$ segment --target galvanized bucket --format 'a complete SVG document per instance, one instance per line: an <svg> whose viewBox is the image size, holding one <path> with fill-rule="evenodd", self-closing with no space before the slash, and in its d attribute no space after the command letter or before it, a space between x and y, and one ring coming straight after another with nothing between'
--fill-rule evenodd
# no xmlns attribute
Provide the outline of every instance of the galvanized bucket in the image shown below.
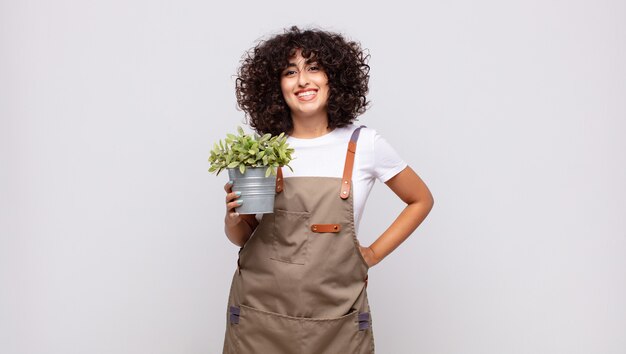
<svg viewBox="0 0 626 354"><path fill-rule="evenodd" d="M265 177L267 167L246 167L244 175L237 169L228 169L229 176L230 180L234 181L232 188L232 192L240 191L242 195L238 198L243 200L243 205L234 209L239 213L244 214L273 213L274 205L274 200L276 192L276 176L272 175Z"/></svg>

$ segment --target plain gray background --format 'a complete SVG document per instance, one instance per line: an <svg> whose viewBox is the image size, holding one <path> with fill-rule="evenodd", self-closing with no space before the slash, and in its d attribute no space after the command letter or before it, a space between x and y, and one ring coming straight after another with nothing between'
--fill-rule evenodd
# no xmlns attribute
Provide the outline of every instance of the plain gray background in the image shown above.
<svg viewBox="0 0 626 354"><path fill-rule="evenodd" d="M236 109L233 78L243 53L259 41L292 25L322 27L361 42L371 55L370 110L358 122L377 129L425 181L435 197L435 207L427 219L402 246L370 271L369 288L377 353L572 354L576 353L626 353L626 191L625 130L626 101L626 4L622 1L550 1L324 2L94 1L0 1L1 230L0 247L0 352L8 354L78 353L151 354L220 353L222 346L227 296L238 250L223 234L225 174L209 175L207 160L212 144L243 122L243 113ZM383 184L378 183L370 196L361 226L361 242L368 245L381 234L403 208L402 202Z"/></svg>

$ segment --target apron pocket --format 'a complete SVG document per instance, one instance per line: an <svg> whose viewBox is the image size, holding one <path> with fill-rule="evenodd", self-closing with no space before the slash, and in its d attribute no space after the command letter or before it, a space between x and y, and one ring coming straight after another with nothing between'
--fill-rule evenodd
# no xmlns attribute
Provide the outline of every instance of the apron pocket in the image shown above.
<svg viewBox="0 0 626 354"><path fill-rule="evenodd" d="M299 353L303 354L342 353L358 353L364 341L371 341L368 331L359 330L359 322L358 313L354 310L343 316L335 318L306 318L294 317L261 310L244 305L240 305L239 323L233 326L236 331L237 343L240 354L257 353L286 354Z"/></svg>
<svg viewBox="0 0 626 354"><path fill-rule="evenodd" d="M283 262L304 265L308 258L308 240L310 236L309 224L310 212L302 212L290 211L279 209L274 209L273 246L273 255L272 259Z"/></svg>

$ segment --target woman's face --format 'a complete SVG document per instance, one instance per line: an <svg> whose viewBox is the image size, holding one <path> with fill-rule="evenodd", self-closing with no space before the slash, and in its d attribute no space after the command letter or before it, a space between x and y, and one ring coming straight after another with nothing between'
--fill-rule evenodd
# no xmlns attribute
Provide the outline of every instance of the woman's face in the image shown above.
<svg viewBox="0 0 626 354"><path fill-rule="evenodd" d="M288 67L284 69L281 75L281 87L283 96L290 109L292 114L303 115L308 116L321 113L326 113L326 109L329 93L328 78L323 69L314 62L308 62L301 54L301 50L297 49L295 55L289 59Z"/></svg>

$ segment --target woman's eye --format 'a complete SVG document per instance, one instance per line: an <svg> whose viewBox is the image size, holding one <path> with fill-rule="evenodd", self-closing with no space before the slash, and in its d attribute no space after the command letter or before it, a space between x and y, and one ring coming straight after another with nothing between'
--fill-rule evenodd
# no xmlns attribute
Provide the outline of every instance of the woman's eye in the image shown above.
<svg viewBox="0 0 626 354"><path fill-rule="evenodd" d="M296 73L296 71L292 70L288 70L283 74L286 76L290 76ZM309 69L311 71L319 71L320 69L320 67L316 65L312 65L314 66L310 66Z"/></svg>

